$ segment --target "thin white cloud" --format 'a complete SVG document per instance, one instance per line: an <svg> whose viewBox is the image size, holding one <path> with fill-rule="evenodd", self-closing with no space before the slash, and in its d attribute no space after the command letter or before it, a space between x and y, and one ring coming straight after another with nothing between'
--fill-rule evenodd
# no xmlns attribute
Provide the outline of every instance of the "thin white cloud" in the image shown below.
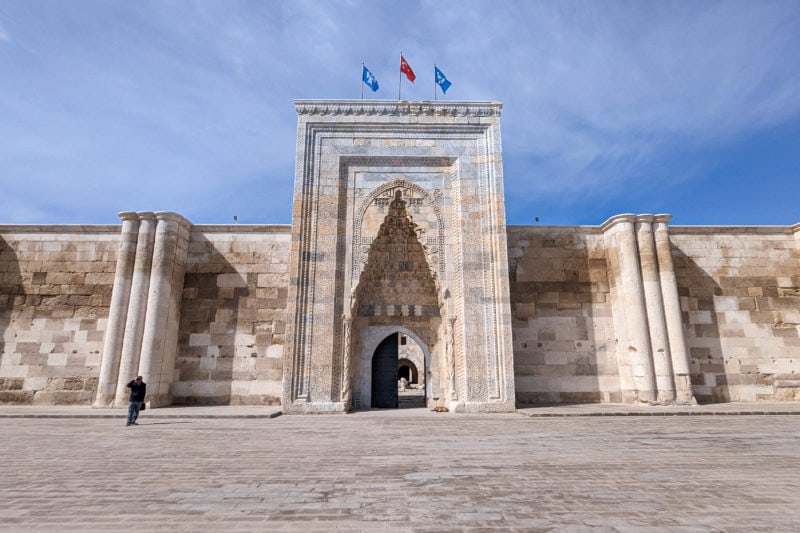
<svg viewBox="0 0 800 533"><path fill-rule="evenodd" d="M719 4L526 3L500 4L488 10L476 3L455 15L442 8L434 19L444 21L442 34L458 29L474 38L448 43L452 55L471 57L471 63L483 69L471 88L482 94L502 93L506 104L504 139L507 157L519 152L544 158L555 172L550 178L532 180L527 189L542 191L557 188L577 191L601 180L605 187L611 182L623 183L678 138L694 144L722 143L748 129L769 127L797 117L800 112L799 40L787 21L798 18L786 13L784 4L745 4L728 2Z"/></svg>
<svg viewBox="0 0 800 533"><path fill-rule="evenodd" d="M8 32L3 26L4 25L0 24L0 41L3 41L8 42L11 40L10 36Z"/></svg>
<svg viewBox="0 0 800 533"><path fill-rule="evenodd" d="M402 3L360 1L104 3L24 8L12 3L3 15L14 22L14 46L0 74L0 181L36 182L39 195L31 195L26 187L4 187L0 200L0 213L15 205L67 205L64 216L75 222L114 221L115 210L160 208L180 211L196 222L228 221L232 213L255 222L289 222L296 129L294 98L360 98L362 60L378 78L382 90L366 98L397 98L399 51L403 50L418 75L417 83L403 83L403 98L418 100L433 99L433 63L439 64L453 84L444 100L503 100L503 142L509 203L533 194L576 196L619 194L641 175L661 172L658 165L674 149L725 143L754 130L773 127L800 116L800 7L787 2L721 3L501 2L428 0ZM672 183L691 178L689 172L662 177Z"/></svg>

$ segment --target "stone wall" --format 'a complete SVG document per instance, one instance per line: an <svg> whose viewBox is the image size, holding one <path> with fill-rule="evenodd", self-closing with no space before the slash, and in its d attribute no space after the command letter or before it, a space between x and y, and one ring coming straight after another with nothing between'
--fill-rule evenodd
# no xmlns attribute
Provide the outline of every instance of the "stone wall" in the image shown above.
<svg viewBox="0 0 800 533"><path fill-rule="evenodd" d="M173 403L180 404L280 405L288 277L287 273L291 226L213 226L195 225L191 232L184 285L175 379L172 386Z"/></svg>
<svg viewBox="0 0 800 533"><path fill-rule="evenodd" d="M119 226L63 226L0 226L0 403L47 404L91 403L96 389L105 327L111 296L119 237Z"/></svg>
<svg viewBox="0 0 800 533"><path fill-rule="evenodd" d="M398 352L398 357L399 365L410 363L414 368L409 367L412 375L408 383L415 383L421 386L425 384L425 369L424 352L421 346L414 341L411 337L401 334L399 339ZM414 378L416 375L416 381Z"/></svg>
<svg viewBox="0 0 800 533"><path fill-rule="evenodd" d="M699 402L800 400L800 227L669 227L694 394ZM101 226L0 226L0 403L90 404L95 394L120 238L120 225ZM197 226L191 232L183 289L173 400L177 404L280 404L291 228L287 226ZM621 401L619 365L615 353L615 335L610 298L608 254L600 227L508 226L509 267L513 321L514 371L518 404Z"/></svg>
<svg viewBox="0 0 800 533"><path fill-rule="evenodd" d="M702 402L800 400L800 255L795 237L789 227L676 227L670 229L675 265L687 342L689 349L693 388L697 399Z"/></svg>
<svg viewBox="0 0 800 533"><path fill-rule="evenodd" d="M669 230L686 342L689 351L692 388L698 402L800 400L800 259L798 227L694 227L670 226ZM508 226L514 345L514 363L518 403L621 402L620 363L614 355L617 338L610 301L608 254L599 227Z"/></svg>
<svg viewBox="0 0 800 533"><path fill-rule="evenodd" d="M619 390L619 374L614 349L614 332L609 295L609 286L603 238L598 227L508 226L509 269L513 327L515 384L518 404L547 403L621 402Z"/></svg>

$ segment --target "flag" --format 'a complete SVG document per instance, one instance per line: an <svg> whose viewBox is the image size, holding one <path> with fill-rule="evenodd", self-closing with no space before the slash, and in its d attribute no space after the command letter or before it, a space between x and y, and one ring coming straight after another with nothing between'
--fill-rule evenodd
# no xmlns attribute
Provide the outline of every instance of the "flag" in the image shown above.
<svg viewBox="0 0 800 533"><path fill-rule="evenodd" d="M367 86L371 88L373 92L377 91L379 89L379 85L377 80L373 74L369 70L366 66L363 66L363 73L362 77L363 81Z"/></svg>
<svg viewBox="0 0 800 533"><path fill-rule="evenodd" d="M409 81L414 82L416 76L409 64L401 54L400 72L406 75Z"/></svg>
<svg viewBox="0 0 800 533"><path fill-rule="evenodd" d="M435 81L441 88L443 93L446 93L447 89L451 86L451 82L449 82L443 73L439 68L435 66Z"/></svg>

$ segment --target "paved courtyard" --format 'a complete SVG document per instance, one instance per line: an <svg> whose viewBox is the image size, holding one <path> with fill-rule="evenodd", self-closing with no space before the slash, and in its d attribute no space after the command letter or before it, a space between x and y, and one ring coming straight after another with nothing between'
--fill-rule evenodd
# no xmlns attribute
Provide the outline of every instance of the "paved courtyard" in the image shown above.
<svg viewBox="0 0 800 533"><path fill-rule="evenodd" d="M533 418L520 415L452 415L414 409L364 412L350 415L284 416L273 418L154 418L156 411L145 412L138 426L125 428L123 418L0 418L0 530L7 531L377 531L448 531L494 529L525 531L800 531L800 416L638 416Z"/></svg>

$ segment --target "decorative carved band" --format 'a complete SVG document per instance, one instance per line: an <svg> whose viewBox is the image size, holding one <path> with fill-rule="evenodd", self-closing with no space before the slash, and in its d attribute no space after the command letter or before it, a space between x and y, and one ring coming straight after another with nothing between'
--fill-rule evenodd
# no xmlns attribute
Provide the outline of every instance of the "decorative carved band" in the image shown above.
<svg viewBox="0 0 800 533"><path fill-rule="evenodd" d="M498 102L426 102L396 101L369 101L353 100L349 101L307 100L295 100L296 112L300 115L312 114L319 115L366 115L399 116L409 115L456 116L494 117L500 117L502 109L502 104Z"/></svg>

